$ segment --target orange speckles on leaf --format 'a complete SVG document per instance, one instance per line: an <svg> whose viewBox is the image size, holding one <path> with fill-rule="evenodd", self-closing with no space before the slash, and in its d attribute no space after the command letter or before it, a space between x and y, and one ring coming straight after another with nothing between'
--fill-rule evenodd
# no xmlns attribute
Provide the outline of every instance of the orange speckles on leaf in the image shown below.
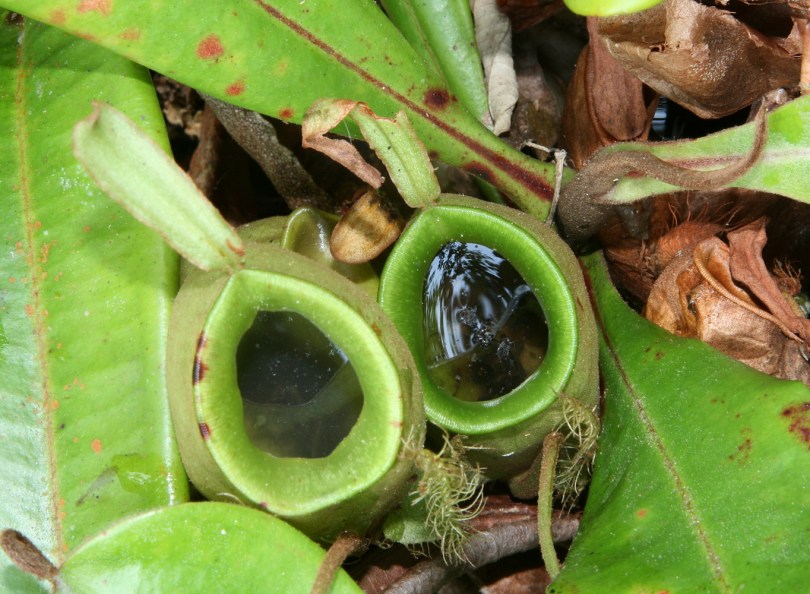
<svg viewBox="0 0 810 594"><path fill-rule="evenodd" d="M139 29L135 28L126 28L119 36L121 39L129 41L136 41L140 39L141 33Z"/></svg>
<svg viewBox="0 0 810 594"><path fill-rule="evenodd" d="M16 278L12 276L10 276L8 280L10 284L11 282L12 284L16 282Z"/></svg>
<svg viewBox="0 0 810 594"><path fill-rule="evenodd" d="M98 12L104 16L108 16L112 9L112 0L81 0L76 8L79 13Z"/></svg>
<svg viewBox="0 0 810 594"><path fill-rule="evenodd" d="M294 113L293 109L288 107L281 110L280 110L279 114L279 118L284 120L288 120L292 118Z"/></svg>
<svg viewBox="0 0 810 594"><path fill-rule="evenodd" d="M51 248L52 248L56 241L44 244L41 249L41 253L40 262L43 264L47 264Z"/></svg>
<svg viewBox="0 0 810 594"><path fill-rule="evenodd" d="M82 231L86 233L90 231L91 229L91 227L89 225L85 225L82 230Z"/></svg>
<svg viewBox="0 0 810 594"><path fill-rule="evenodd" d="M25 305L25 314L30 317L33 317L35 310L34 305L29 303Z"/></svg>
<svg viewBox="0 0 810 594"><path fill-rule="evenodd" d="M74 437L72 441L73 441L74 444L77 444L79 442L79 438L78 437Z"/></svg>
<svg viewBox="0 0 810 594"><path fill-rule="evenodd" d="M245 85L243 81L238 81L228 86L225 90L226 95L231 96L236 96L241 95L245 89Z"/></svg>
<svg viewBox="0 0 810 594"><path fill-rule="evenodd" d="M62 8L51 11L49 18L50 21L53 25L58 26L64 25L66 18L65 10Z"/></svg>
<svg viewBox="0 0 810 594"><path fill-rule="evenodd" d="M97 438L92 440L91 445L92 450L97 454L101 452L103 447L100 439Z"/></svg>
<svg viewBox="0 0 810 594"><path fill-rule="evenodd" d="M55 399L54 399L50 401L50 405L51 409L55 411L56 410L60 407L60 401Z"/></svg>
<svg viewBox="0 0 810 594"><path fill-rule="evenodd" d="M42 222L39 220L35 221L34 220L33 226L34 230L36 230L42 227Z"/></svg>
<svg viewBox="0 0 810 594"><path fill-rule="evenodd" d="M197 56L202 59L217 59L223 55L224 51L220 38L216 35L212 34L204 38L198 45L196 51Z"/></svg>
<svg viewBox="0 0 810 594"><path fill-rule="evenodd" d="M647 515L649 510L646 508L642 508L636 511L636 516L641 519L645 518Z"/></svg>

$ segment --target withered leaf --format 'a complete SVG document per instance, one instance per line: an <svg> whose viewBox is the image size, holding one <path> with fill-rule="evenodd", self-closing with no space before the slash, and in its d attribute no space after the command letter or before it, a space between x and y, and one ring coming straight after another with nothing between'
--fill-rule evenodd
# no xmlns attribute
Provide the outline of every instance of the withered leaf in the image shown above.
<svg viewBox="0 0 810 594"><path fill-rule="evenodd" d="M662 327L681 336L697 338L742 362L765 373L787 379L797 379L810 386L810 366L802 355L800 344L785 335L779 324L771 314L762 310L749 293L735 283L730 266L731 249L717 237L712 237L699 243L692 254L684 254L676 258L656 280L645 308L645 317Z"/></svg>
<svg viewBox="0 0 810 594"><path fill-rule="evenodd" d="M583 50L577 63L573 79L567 92L563 120L563 133L565 147L574 166L579 169L590 155L600 148L620 141L647 140L656 103L657 97L651 93L646 96L641 81L629 73L607 50L597 32L597 19L590 17L587 21L590 43Z"/></svg>
<svg viewBox="0 0 810 594"><path fill-rule="evenodd" d="M361 196L341 218L336 225L330 237L330 249L334 258L345 263L356 264L368 262L380 254L398 238L405 223L389 208L384 203L379 195L373 191L368 191Z"/></svg>
<svg viewBox="0 0 810 594"><path fill-rule="evenodd" d="M801 337L806 344L810 344L810 320L799 315L795 307L790 304L780 290L775 280L766 267L762 257L762 251L767 241L765 226L768 220L764 217L728 234L730 249L730 269L735 280L745 286L789 331Z"/></svg>
<svg viewBox="0 0 810 594"><path fill-rule="evenodd" d="M599 19L599 31L613 56L644 83L703 118L716 118L731 114L751 104L755 99L773 88L796 85L799 80L800 61L796 56L799 52L797 34L785 39L768 37L740 21L729 11L690 0L668 0L661 5L633 15Z"/></svg>

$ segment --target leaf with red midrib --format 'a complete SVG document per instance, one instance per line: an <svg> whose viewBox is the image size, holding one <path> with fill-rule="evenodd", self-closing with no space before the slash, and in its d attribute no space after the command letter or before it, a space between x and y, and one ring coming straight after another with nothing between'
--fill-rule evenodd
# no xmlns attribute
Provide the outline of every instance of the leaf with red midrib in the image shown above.
<svg viewBox="0 0 810 594"><path fill-rule="evenodd" d="M554 177L553 167L534 161L500 141L463 108L438 75L424 63L374 3L368 0L322 0L314 2L266 2L262 0L225 1L206 8L191 0L150 2L149 11L136 2L110 2L107 10L77 10L75 0L3 0L6 7L80 35L207 94L268 115L297 122L316 99L337 98L363 101L380 117L391 117L403 109L424 143L444 161L476 173L508 193L521 208L546 212Z"/></svg>

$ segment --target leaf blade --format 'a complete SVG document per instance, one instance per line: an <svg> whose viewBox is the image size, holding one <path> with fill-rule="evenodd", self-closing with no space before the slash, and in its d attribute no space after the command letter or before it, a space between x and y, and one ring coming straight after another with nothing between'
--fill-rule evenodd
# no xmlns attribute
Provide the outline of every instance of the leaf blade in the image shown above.
<svg viewBox="0 0 810 594"><path fill-rule="evenodd" d="M72 124L89 110L91 98L105 98L139 118L157 139L165 130L146 71L85 42L36 23L16 24L3 16L0 37L4 58L0 65L0 130L5 141L0 149L0 202L3 206L0 302L0 456L4 470L0 482L5 501L0 510L0 525L24 533L57 562L73 546L123 513L176 502L187 497L187 485L168 420L168 404L162 372L168 311L177 278L177 259L158 239L99 193L69 153ZM0 589L25 592L34 585L14 569L6 569L8 559L0 554Z"/></svg>
<svg viewBox="0 0 810 594"><path fill-rule="evenodd" d="M632 313L611 286L601 260L589 256L587 263L604 334L599 358L607 385L604 429L580 535L575 539L564 570L548 592L599 591L596 579L616 589L735 592L743 587L761 591L801 589L804 563L810 561L810 516L807 491L810 482L805 471L810 452L806 438L797 428L810 422L810 391L800 383L773 379L733 361L700 342L676 338Z"/></svg>
<svg viewBox="0 0 810 594"><path fill-rule="evenodd" d="M308 106L321 97L334 97L338 89L341 97L365 102L379 115L387 118L404 109L423 142L440 159L478 175L507 192L521 207L547 210L554 182L553 167L530 159L499 140L462 107L437 74L427 67L371 0L321 0L314 9L309 3L268 3L261 0L242 0L216 6L218 10L198 12L198 5L190 0L152 4L153 10L146 11L134 4L99 2L93 10L80 10L72 0L43 0L34 4L21 0L5 0L3 5L81 36L91 36L96 42L217 98L285 120L299 122ZM188 19L187 14L196 14L200 18Z"/></svg>

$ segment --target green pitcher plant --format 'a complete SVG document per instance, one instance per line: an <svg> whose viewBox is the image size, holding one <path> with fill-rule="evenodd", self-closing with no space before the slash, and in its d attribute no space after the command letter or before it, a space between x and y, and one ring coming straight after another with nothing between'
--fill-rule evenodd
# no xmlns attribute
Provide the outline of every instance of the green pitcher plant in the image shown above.
<svg viewBox="0 0 810 594"><path fill-rule="evenodd" d="M576 258L551 227L528 215L508 207L461 196L443 195L414 217L391 252L381 276L379 300L412 350L423 386L426 412L430 422L452 433L464 436L469 456L484 467L487 477L513 479L513 490L527 494L519 479L529 471L534 475L541 442L546 434L565 423L564 401L590 409L598 402L598 347L593 316Z"/></svg>
<svg viewBox="0 0 810 594"><path fill-rule="evenodd" d="M164 153L153 151L134 123L106 105L97 105L94 114L75 127L75 153L101 187L159 233L198 268L187 275L174 303L170 325L167 370L173 422L184 465L193 484L209 499L237 502L267 510L319 540L331 540L344 531L364 534L380 522L385 513L406 496L414 469L413 457L399 456L405 442L421 449L425 428L420 382L407 346L362 281L374 283L367 268L337 264L310 239L328 231L330 221L314 212L299 212L288 218L254 223L237 232L227 224ZM317 246L309 256L292 251L296 246ZM335 268L355 277L359 285L340 274ZM145 162L151 174L142 175Z"/></svg>

